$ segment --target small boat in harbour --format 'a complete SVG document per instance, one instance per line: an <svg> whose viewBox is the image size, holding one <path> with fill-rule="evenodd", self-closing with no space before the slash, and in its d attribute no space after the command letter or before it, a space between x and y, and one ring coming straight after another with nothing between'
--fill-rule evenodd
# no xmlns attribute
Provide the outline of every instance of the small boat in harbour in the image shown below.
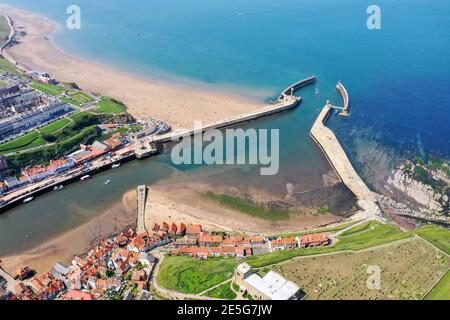
<svg viewBox="0 0 450 320"><path fill-rule="evenodd" d="M26 198L23 200L23 203L27 203L33 200L35 198L31 196Z"/></svg>
<svg viewBox="0 0 450 320"><path fill-rule="evenodd" d="M85 175L81 177L80 180L83 181L84 181L90 178L90 175Z"/></svg>
<svg viewBox="0 0 450 320"><path fill-rule="evenodd" d="M109 180L106 180L104 184L107 185L112 181L108 179Z"/></svg>
<svg viewBox="0 0 450 320"><path fill-rule="evenodd" d="M65 187L62 185L58 185L60 186L56 186L52 189L55 191L58 191L63 189Z"/></svg>
<svg viewBox="0 0 450 320"><path fill-rule="evenodd" d="M114 169L115 168L116 168L120 167L120 163L115 163L110 167Z"/></svg>

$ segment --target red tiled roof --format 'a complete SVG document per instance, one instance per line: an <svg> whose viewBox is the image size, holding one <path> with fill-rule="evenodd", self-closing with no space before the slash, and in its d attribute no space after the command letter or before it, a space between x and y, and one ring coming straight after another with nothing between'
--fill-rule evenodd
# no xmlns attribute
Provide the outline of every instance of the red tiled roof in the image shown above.
<svg viewBox="0 0 450 320"><path fill-rule="evenodd" d="M90 293L85 291L70 289L68 291L63 297L64 300L93 300L93 295Z"/></svg>
<svg viewBox="0 0 450 320"><path fill-rule="evenodd" d="M186 233L189 234L198 234L202 232L202 228L201 225L197 224L188 224L186 227Z"/></svg>
<svg viewBox="0 0 450 320"><path fill-rule="evenodd" d="M200 236L198 242L201 243L221 243L223 240L222 236L216 235L203 235L205 236Z"/></svg>

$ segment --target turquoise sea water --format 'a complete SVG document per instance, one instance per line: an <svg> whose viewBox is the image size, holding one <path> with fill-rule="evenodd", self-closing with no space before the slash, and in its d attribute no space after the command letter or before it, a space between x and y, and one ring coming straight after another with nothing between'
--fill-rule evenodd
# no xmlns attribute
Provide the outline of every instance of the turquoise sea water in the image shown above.
<svg viewBox="0 0 450 320"><path fill-rule="evenodd" d="M82 30L68 30L62 27L53 37L57 45L71 53L104 62L150 77L162 77L179 76L221 88L226 87L242 92L249 88L255 89L262 99L275 95L286 85L312 73L317 74L320 93L318 101L311 102L320 106L327 97L336 98L333 87L337 80L342 80L350 92L352 107L352 118L334 125L352 129L370 129L379 141L393 147L398 151L450 154L449 102L450 98L450 42L448 34L450 27L450 3L445 0L381 0L375 3L381 7L382 30L369 30L366 26L366 8L374 1L354 0L313 0L243 0L238 2L223 0L134 0L126 2L119 0L77 0L82 16ZM74 1L62 0L8 0L3 2L41 13L64 26L67 17L66 8Z"/></svg>
<svg viewBox="0 0 450 320"><path fill-rule="evenodd" d="M179 79L268 100L289 84L312 74L317 75L319 94L314 94L314 86L298 93L305 99L297 110L249 125L264 128L280 128L281 148L280 175L262 178L258 171L250 168L232 171L215 179L227 184L254 186L274 192L285 193L285 182L297 183L303 191L319 186L329 167L321 154L310 140L308 131L327 98L337 105L341 101L334 88L338 79L344 83L350 95L351 113L350 118L332 117L330 123L355 166L367 182L377 187L394 161L400 156L432 153L450 158L450 39L448 35L450 4L449 0L380 0L375 3L381 7L382 30L368 30L366 26L367 8L374 1L356 0L278 0L242 0L238 2L225 0L132 0L127 2L116 0L77 0L82 16L82 29L70 31L65 28L66 8L75 2L64 0L4 0L0 2L43 14L62 25L53 36L54 42L67 52L86 58L113 65L149 78ZM35 200L32 204L18 208L0 218L0 238L14 227L19 228L18 236L37 229L33 223L23 224L45 207L45 219L53 219L54 233L59 232L82 221L85 217L68 220L63 216L77 216L85 209L87 216L116 201L120 194L139 183L159 181L149 172L170 161L164 156L152 163L134 164L123 173L127 180L111 194L99 208L97 193L93 192L83 202L76 199L77 194L85 194L89 184L80 187L75 184L57 195L52 194ZM49 228L43 226L42 234L49 234ZM9 220L22 216L20 223ZM192 167L180 167L186 172ZM12 250L7 246L2 250Z"/></svg>

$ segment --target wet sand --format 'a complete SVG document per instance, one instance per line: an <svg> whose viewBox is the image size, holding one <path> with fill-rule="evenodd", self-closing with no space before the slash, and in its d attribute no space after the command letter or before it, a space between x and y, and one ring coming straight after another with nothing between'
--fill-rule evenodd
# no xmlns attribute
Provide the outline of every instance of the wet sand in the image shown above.
<svg viewBox="0 0 450 320"><path fill-rule="evenodd" d="M148 196L146 211L146 226L151 229L154 223L169 222L175 221L176 222L199 223L210 229L221 229L238 232L247 233L270 233L296 231L312 228L333 223L342 219L336 216L329 214L325 214L317 216L307 214L305 215L293 216L284 220L268 220L254 217L247 214L221 205L216 201L205 198L204 195L207 191L222 192L221 188L215 188L206 183L196 182L180 182L154 186L150 186Z"/></svg>
<svg viewBox="0 0 450 320"><path fill-rule="evenodd" d="M192 128L195 120L209 123L258 109L262 106L261 102L246 98L195 86L179 83L166 83L162 81L145 79L132 74L117 70L109 66L77 58L55 47L49 37L56 27L54 23L40 15L0 4L0 13L8 14L14 22L17 33L16 39L18 43L6 49L7 54L11 56L23 68L27 70L36 70L48 72L51 76L61 81L76 82L82 89L113 97L124 102L128 107L128 111L137 118L152 117L168 122L173 128Z"/></svg>
<svg viewBox="0 0 450 320"><path fill-rule="evenodd" d="M0 266L12 275L18 267L28 266L38 273L49 271L55 262L70 263L74 255L81 254L88 251L100 240L118 232L135 223L136 219L136 190L131 190L123 196L122 201L100 215L76 228L57 236L34 248L16 254L1 258Z"/></svg>

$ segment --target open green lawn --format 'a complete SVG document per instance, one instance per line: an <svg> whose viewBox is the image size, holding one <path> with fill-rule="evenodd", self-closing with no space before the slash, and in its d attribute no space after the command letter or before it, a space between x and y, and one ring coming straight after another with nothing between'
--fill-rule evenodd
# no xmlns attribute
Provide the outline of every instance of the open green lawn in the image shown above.
<svg viewBox="0 0 450 320"><path fill-rule="evenodd" d="M3 44L8 38L11 30L8 24L7 20L5 16L1 15L0 18L0 44Z"/></svg>
<svg viewBox="0 0 450 320"><path fill-rule="evenodd" d="M234 271L235 266L240 262L231 258L210 258L207 260L201 260L180 256L166 256L157 277L159 285L165 288L179 291L183 293L190 293L194 294L199 293L230 278Z"/></svg>
<svg viewBox="0 0 450 320"><path fill-rule="evenodd" d="M430 242L434 245L450 255L450 231L436 225L428 225L419 228L413 232Z"/></svg>
<svg viewBox="0 0 450 320"><path fill-rule="evenodd" d="M237 296L235 292L230 288L230 282L227 282L209 291L205 294L205 296L229 300L234 300Z"/></svg>
<svg viewBox="0 0 450 320"><path fill-rule="evenodd" d="M84 104L85 103L86 103L94 101L94 100L92 97L85 93L81 91L68 91L67 94L68 95L72 98Z"/></svg>
<svg viewBox="0 0 450 320"><path fill-rule="evenodd" d="M64 118L47 125L39 129L40 132L46 134L51 134L62 129L64 127L71 122L71 120L66 118Z"/></svg>
<svg viewBox="0 0 450 320"><path fill-rule="evenodd" d="M89 112L83 111L81 112L75 113L69 117L71 118L71 119L75 121L79 121L81 119L86 116L89 116L90 114Z"/></svg>
<svg viewBox="0 0 450 320"><path fill-rule="evenodd" d="M73 105L77 107L79 107L83 106L83 104L77 100L67 97L61 97L61 101L62 100Z"/></svg>
<svg viewBox="0 0 450 320"><path fill-rule="evenodd" d="M9 62L9 61L4 58L0 58L0 72L9 72L15 74L19 74L19 72L15 67L14 65Z"/></svg>
<svg viewBox="0 0 450 320"><path fill-rule="evenodd" d="M426 300L450 300L450 270L448 270L444 276L433 288L424 298Z"/></svg>
<svg viewBox="0 0 450 320"><path fill-rule="evenodd" d="M62 93L63 91L63 89L58 86L51 84L46 84L38 82L33 82L31 85L31 87L35 89L53 96L56 96Z"/></svg>
<svg viewBox="0 0 450 320"><path fill-rule="evenodd" d="M33 131L20 137L13 140L0 145L0 154L4 154L19 151L24 150L42 145L46 144L46 142L37 131Z"/></svg>
<svg viewBox="0 0 450 320"><path fill-rule="evenodd" d="M227 207L238 210L252 216L263 219L268 220L283 220L289 218L289 212L285 211L271 210L248 201L236 196L231 196L224 194L216 194L212 192L208 192L204 195L209 199L214 200Z"/></svg>
<svg viewBox="0 0 450 320"><path fill-rule="evenodd" d="M103 99L98 103L97 104L97 108L93 109L92 112L97 113L103 113L118 114L123 113L125 112L125 108L121 105L110 100Z"/></svg>

